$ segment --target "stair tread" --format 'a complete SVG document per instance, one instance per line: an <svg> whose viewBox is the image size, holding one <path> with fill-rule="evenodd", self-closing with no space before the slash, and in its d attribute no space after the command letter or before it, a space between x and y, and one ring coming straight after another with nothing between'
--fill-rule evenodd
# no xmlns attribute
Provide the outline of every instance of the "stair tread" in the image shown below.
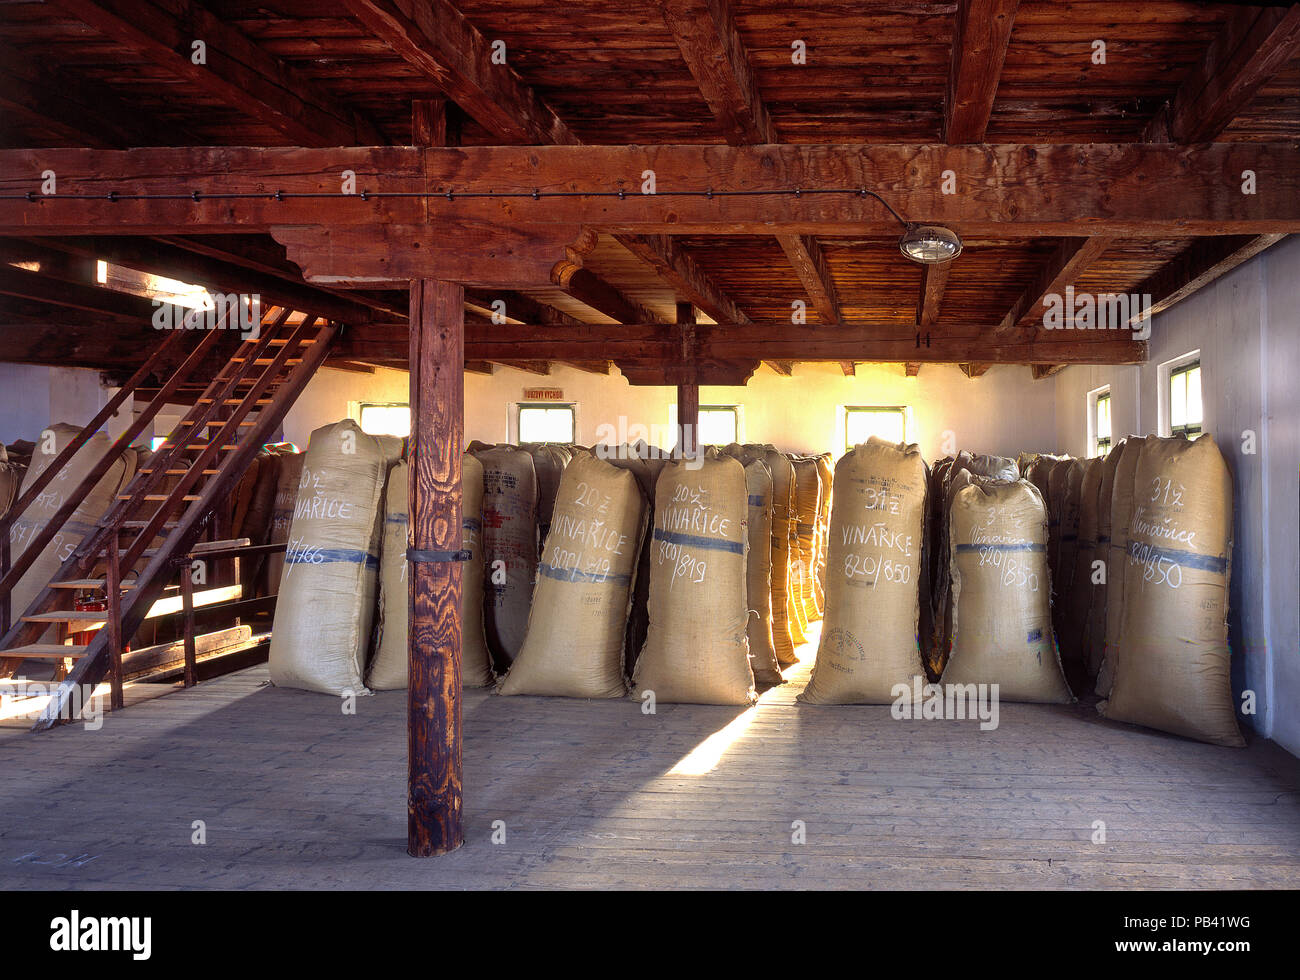
<svg viewBox="0 0 1300 980"><path fill-rule="evenodd" d="M149 494L140 499L146 502L161 502L169 499L169 495L157 494ZM137 499L133 494L118 494L116 499L121 500L128 500ZM191 502L199 499L198 495L185 495L181 499L186 502Z"/></svg>
<svg viewBox="0 0 1300 980"><path fill-rule="evenodd" d="M87 578L49 582L50 588L81 589L101 588L106 586L106 578ZM132 588L136 585L135 580L124 580L121 584L122 588Z"/></svg>
<svg viewBox="0 0 1300 980"><path fill-rule="evenodd" d="M67 623L101 623L105 621L106 611L58 610L53 610L47 612L21 616L24 622Z"/></svg>
<svg viewBox="0 0 1300 980"><path fill-rule="evenodd" d="M0 657L49 658L69 657L75 658L84 656L88 647L83 645L33 644L28 644L0 651Z"/></svg>

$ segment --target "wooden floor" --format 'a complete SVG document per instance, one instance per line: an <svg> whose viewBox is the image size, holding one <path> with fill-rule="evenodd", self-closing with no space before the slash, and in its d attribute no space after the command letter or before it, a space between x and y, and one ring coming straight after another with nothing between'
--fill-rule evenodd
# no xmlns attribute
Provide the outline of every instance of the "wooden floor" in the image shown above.
<svg viewBox="0 0 1300 980"><path fill-rule="evenodd" d="M74 726L35 736L7 728L0 736L0 888L602 888L1159 888L1300 887L1300 761L1261 739L1242 750L1215 747L1101 721L1091 708L1002 704L999 729L982 734L974 721L893 721L887 707L809 707L792 702L808 673L801 664L754 709L660 704L652 716L633 701L591 702L465 693L465 846L448 857L419 861L405 857L405 700L401 691L360 699L356 716L343 716L338 698L270 687L264 666L134 704L93 732ZM204 821L206 845L191 844L195 821ZM1106 843L1093 843L1094 821L1105 821ZM792 842L797 820L805 827L806 843ZM504 826L504 843L493 843L494 825Z"/></svg>

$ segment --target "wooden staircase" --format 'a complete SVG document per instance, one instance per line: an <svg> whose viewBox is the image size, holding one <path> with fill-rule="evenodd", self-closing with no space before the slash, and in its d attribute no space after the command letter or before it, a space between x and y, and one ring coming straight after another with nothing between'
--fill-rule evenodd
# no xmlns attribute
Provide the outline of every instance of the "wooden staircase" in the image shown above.
<svg viewBox="0 0 1300 980"><path fill-rule="evenodd" d="M274 305L265 311L259 331L248 336L197 397L195 378L206 359L209 363L225 330L172 331L155 352L15 502L0 527L0 678L12 678L25 660L71 664L32 730L45 730L68 718L75 688L88 693L107 676L113 709L123 706L123 652L168 588L178 584L185 616L185 682L194 683L194 591L188 565L196 557L227 560L267 550L241 541L198 541L260 449L274 435L287 412L324 359L339 327L323 319ZM10 592L100 480L167 404L185 400L194 400L190 410L26 609L11 621ZM13 562L10 553L10 528L74 455L162 365L175 360L196 331L202 336L168 379L136 414L133 421ZM78 590L103 590L108 609L94 612L71 608ZM54 627L61 642L69 632L98 629L86 644L40 642Z"/></svg>

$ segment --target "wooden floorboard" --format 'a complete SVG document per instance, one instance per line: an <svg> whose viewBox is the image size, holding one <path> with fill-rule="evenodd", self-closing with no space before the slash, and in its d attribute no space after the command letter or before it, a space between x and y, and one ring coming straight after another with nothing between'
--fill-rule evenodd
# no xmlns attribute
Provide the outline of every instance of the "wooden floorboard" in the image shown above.
<svg viewBox="0 0 1300 980"><path fill-rule="evenodd" d="M980 733L977 721L894 721L887 707L811 707L793 702L807 680L811 646L804 659L753 708L660 704L655 715L642 715L639 703L464 694L466 847L442 859L416 860L405 857L405 695L399 691L358 699L356 716L343 715L338 698L270 687L264 664L184 690L162 685L134 693L126 710L107 716L99 732L72 725L39 736L11 726L0 729L0 882L2 888L883 888L1300 888L1300 760L1256 737L1244 751L1207 745L1101 720L1091 706L1001 705L998 729ZM205 824L207 844L191 844L195 820ZM505 821L505 843L492 843L494 822ZM1093 824L1106 823L1106 843L1093 843ZM806 843L792 842L794 821L805 827ZM724 746L709 737L725 728L732 737ZM701 746L716 750L700 765Z"/></svg>

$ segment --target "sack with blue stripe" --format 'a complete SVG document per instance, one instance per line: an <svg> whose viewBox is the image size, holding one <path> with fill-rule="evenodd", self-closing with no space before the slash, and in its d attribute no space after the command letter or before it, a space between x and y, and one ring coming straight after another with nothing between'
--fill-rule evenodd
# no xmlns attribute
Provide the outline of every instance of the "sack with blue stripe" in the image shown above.
<svg viewBox="0 0 1300 980"><path fill-rule="evenodd" d="M1133 510L1128 534L1121 619L1121 643L1115 658L1110 698L1098 707L1106 717L1225 746L1244 746L1236 718L1231 677L1227 622L1233 518L1232 477L1212 435L1197 439L1148 437L1142 445L1133 480Z"/></svg>

